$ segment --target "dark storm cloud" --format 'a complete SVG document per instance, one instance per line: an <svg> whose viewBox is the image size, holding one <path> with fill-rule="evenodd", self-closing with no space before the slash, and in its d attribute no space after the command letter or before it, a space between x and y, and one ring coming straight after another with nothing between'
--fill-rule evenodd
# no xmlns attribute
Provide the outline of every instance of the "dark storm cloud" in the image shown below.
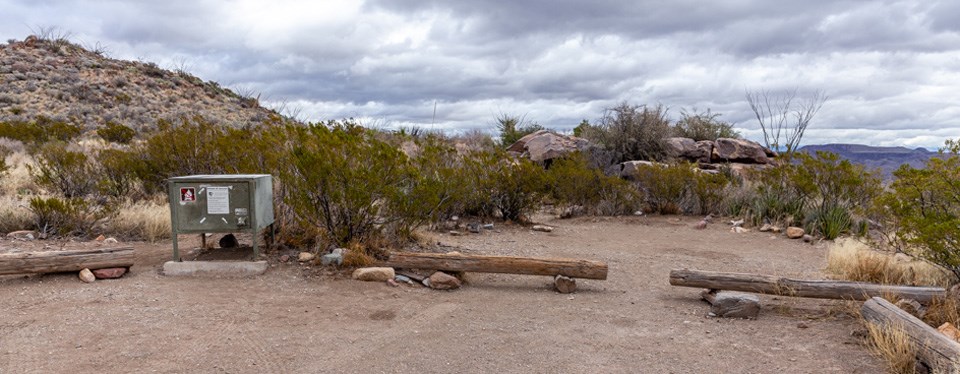
<svg viewBox="0 0 960 374"><path fill-rule="evenodd" d="M809 142L839 141L937 146L947 137L960 137L960 35L956 21L960 8L955 1L691 1L468 1L376 0L365 2L239 1L202 1L0 2L0 33L10 38L23 38L35 25L56 25L73 32L76 40L107 45L116 57L153 61L164 67L183 67L203 78L248 91L260 92L264 102L299 108L313 119L353 116L384 126L421 125L452 129L488 127L498 113L517 113L556 129L570 129L582 119L596 120L605 109L623 100L638 104L666 104L675 118L683 108L711 109L739 127L748 138L760 135L743 97L745 89L824 91L831 97L807 134Z"/></svg>

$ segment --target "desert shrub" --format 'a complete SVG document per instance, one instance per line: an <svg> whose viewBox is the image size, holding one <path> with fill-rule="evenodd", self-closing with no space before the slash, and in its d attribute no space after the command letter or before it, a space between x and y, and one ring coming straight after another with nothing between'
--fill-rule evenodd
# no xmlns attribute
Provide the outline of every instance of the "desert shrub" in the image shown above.
<svg viewBox="0 0 960 374"><path fill-rule="evenodd" d="M67 144L63 142L52 142L42 145L35 154L36 166L31 168L31 173L39 186L47 188L68 198L83 197L94 192L96 185L96 164L83 152L68 150Z"/></svg>
<svg viewBox="0 0 960 374"><path fill-rule="evenodd" d="M103 139L109 142L124 144L129 144L133 139L136 134L136 131L129 127L115 122L109 121L97 130L97 134Z"/></svg>
<svg viewBox="0 0 960 374"><path fill-rule="evenodd" d="M664 138L669 137L672 131L665 106L659 105L653 107L632 105L624 102L617 106L606 110L598 125L588 125L583 127L578 131L584 137L617 153L619 161L640 160L661 160L665 158Z"/></svg>
<svg viewBox="0 0 960 374"><path fill-rule="evenodd" d="M99 177L97 181L97 187L100 193L104 195L117 198L122 197L130 197L131 193L135 191L138 184L138 179L137 175L142 173L144 166L142 160L138 154L132 151L108 148L97 151L96 160L99 165Z"/></svg>
<svg viewBox="0 0 960 374"><path fill-rule="evenodd" d="M498 129L500 133L500 143L505 147L509 147L521 138L534 132L545 129L542 126L534 122L528 122L522 117L513 116L505 114L500 114L496 119Z"/></svg>
<svg viewBox="0 0 960 374"><path fill-rule="evenodd" d="M181 118L180 122L171 122L162 119L158 121L156 131L150 134L142 145L136 149L144 161L142 169L138 170L138 178L143 181L144 188L148 193L165 192L165 180L171 177L198 174L224 174L225 169L221 160L222 156L216 140L222 139L225 132L223 127L212 123L199 116L191 118Z"/></svg>
<svg viewBox="0 0 960 374"><path fill-rule="evenodd" d="M853 238L843 238L834 242L828 251L826 271L835 279L885 284L916 286L932 286L947 287L957 280L950 271L929 262L918 259L912 259L906 260L895 257L893 253L874 250L865 243Z"/></svg>
<svg viewBox="0 0 960 374"><path fill-rule="evenodd" d="M34 215L36 229L42 233L55 236L79 236L88 235L97 222L105 216L104 211L97 206L81 198L35 197L29 200L29 209Z"/></svg>
<svg viewBox="0 0 960 374"><path fill-rule="evenodd" d="M733 129L732 125L719 119L720 113L712 113L709 109L705 112L691 112L681 111L681 119L674 126L674 136L690 138L696 141L705 140L715 140L719 138L739 138L740 134Z"/></svg>
<svg viewBox="0 0 960 374"><path fill-rule="evenodd" d="M948 150L954 153L948 157L940 158L934 157L927 161L924 169L916 169L906 165L894 172L895 180L888 191L878 201L896 226L896 237L901 247L939 265L944 266L960 276L960 182L960 158L957 154L960 150L960 144L953 142L947 142Z"/></svg>
<svg viewBox="0 0 960 374"><path fill-rule="evenodd" d="M405 155L394 147L373 137L371 132L351 122L337 122L326 124L315 124L305 127L291 127L294 147L290 158L290 167L282 174L283 183L291 188L287 200L302 221L324 228L324 234L328 240L342 246L352 241L363 241L379 235L384 224L392 223L396 218L381 214L388 211L390 203L401 197L405 189L413 178L413 170L408 164Z"/></svg>
<svg viewBox="0 0 960 374"><path fill-rule="evenodd" d="M550 195L556 203L564 207L581 207L584 213L604 215L628 214L634 212L637 208L639 197L638 191L626 181L617 177L605 175L600 169L590 167L588 161L584 155L578 152L552 161L547 173L550 185Z"/></svg>
<svg viewBox="0 0 960 374"><path fill-rule="evenodd" d="M5 146L0 145L0 176L4 175L12 168L7 162L7 158L14 153L11 149Z"/></svg>
<svg viewBox="0 0 960 374"><path fill-rule="evenodd" d="M456 149L441 136L436 134L429 134L416 141L418 152L409 160L413 168L408 185L404 190L401 198L392 200L390 208L392 214L397 215L396 232L406 237L412 233L413 229L425 223L434 223L462 213L467 197L469 186L462 167L463 162Z"/></svg>
<svg viewBox="0 0 960 374"><path fill-rule="evenodd" d="M82 126L61 121L51 119L45 116L38 116L32 121L6 121L0 122L0 137L3 137L24 142L29 144L36 145L55 140L64 141L68 141L74 139L82 133Z"/></svg>
<svg viewBox="0 0 960 374"><path fill-rule="evenodd" d="M724 209L724 202L727 197L727 188L731 183L731 179L726 175L722 173L713 174L705 172L695 172L690 187L690 191L693 205L684 210L698 214L702 214L721 213Z"/></svg>
<svg viewBox="0 0 960 374"><path fill-rule="evenodd" d="M687 198L691 183L696 179L696 173L689 164L661 165L643 165L639 166L635 177L637 185L643 193L649 211L662 214L677 214L682 212L682 208Z"/></svg>
<svg viewBox="0 0 960 374"><path fill-rule="evenodd" d="M29 229L34 226L34 218L24 201L15 196L5 195L7 196L0 196L0 232L8 232Z"/></svg>
<svg viewBox="0 0 960 374"><path fill-rule="evenodd" d="M171 219L168 205L164 199L148 199L138 201L126 200L118 207L116 215L110 218L104 229L105 234L130 240L142 240L153 242L169 238L171 234Z"/></svg>
<svg viewBox="0 0 960 374"><path fill-rule="evenodd" d="M831 206L831 207L816 209L807 214L805 227L808 232L818 233L826 239L831 240L835 239L842 234L850 231L853 227L853 220L849 209L838 206Z"/></svg>
<svg viewBox="0 0 960 374"><path fill-rule="evenodd" d="M512 158L500 151L492 153L487 153L482 163L488 165L490 173L486 175L487 179L482 188L487 188L486 197L504 220L523 222L527 221L529 213L539 205L548 188L546 172L541 166L525 158Z"/></svg>

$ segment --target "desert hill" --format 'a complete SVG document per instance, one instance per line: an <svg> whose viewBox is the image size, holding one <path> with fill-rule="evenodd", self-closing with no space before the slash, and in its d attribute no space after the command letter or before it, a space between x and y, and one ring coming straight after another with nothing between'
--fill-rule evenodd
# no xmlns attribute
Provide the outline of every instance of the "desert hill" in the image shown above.
<svg viewBox="0 0 960 374"><path fill-rule="evenodd" d="M905 163L916 168L922 168L927 160L939 154L923 148L912 149L904 147L879 147L856 144L824 144L822 145L809 145L802 147L799 151L806 152L826 151L834 153L855 163L863 164L870 169L879 169L883 172L884 176L889 178L895 170Z"/></svg>
<svg viewBox="0 0 960 374"><path fill-rule="evenodd" d="M157 119L175 119L185 116L201 115L213 122L239 126L257 123L276 113L260 106L257 98L242 96L213 82L206 82L184 71L171 71L160 68L154 63L118 60L106 57L102 51L91 51L62 38L57 39L31 36L22 41L12 40L0 47L0 121L30 121L41 115L57 121L65 121L82 125L89 131L111 120L141 131L156 124Z"/></svg>

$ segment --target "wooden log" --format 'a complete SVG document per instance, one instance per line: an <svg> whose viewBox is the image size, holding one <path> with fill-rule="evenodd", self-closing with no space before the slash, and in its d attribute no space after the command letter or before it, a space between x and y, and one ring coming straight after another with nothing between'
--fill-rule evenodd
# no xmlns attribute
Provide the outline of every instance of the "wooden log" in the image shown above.
<svg viewBox="0 0 960 374"><path fill-rule="evenodd" d="M682 269L670 271L670 285L678 286L759 293L787 296L832 299L865 300L875 296L886 296L913 299L923 304L929 304L932 299L946 297L946 290L938 287L918 287L886 285L859 282L820 280L802 280L756 274L712 272Z"/></svg>
<svg viewBox="0 0 960 374"><path fill-rule="evenodd" d="M879 297L874 297L864 303L861 309L861 315L869 322L882 326L902 329L918 349L918 358L934 372L953 373L960 369L957 365L960 361L960 343L952 340L935 329L929 326L919 319L902 310L886 300Z"/></svg>
<svg viewBox="0 0 960 374"><path fill-rule="evenodd" d="M448 271L502 273L551 276L562 275L573 278L594 279L603 280L607 278L608 266L604 263L590 260L534 258L505 256L486 256L455 254L417 253L393 253L388 260L379 266L388 266L396 268L425 269Z"/></svg>
<svg viewBox="0 0 960 374"><path fill-rule="evenodd" d="M132 247L121 247L119 248L106 248L52 251L0 254L0 275L67 272L79 271L85 268L91 269L129 267L134 264L134 251Z"/></svg>

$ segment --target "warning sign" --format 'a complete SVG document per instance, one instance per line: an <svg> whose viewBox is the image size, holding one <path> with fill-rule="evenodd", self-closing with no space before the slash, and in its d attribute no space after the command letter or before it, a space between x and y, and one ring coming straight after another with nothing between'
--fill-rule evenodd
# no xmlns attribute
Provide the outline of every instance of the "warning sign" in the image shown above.
<svg viewBox="0 0 960 374"><path fill-rule="evenodd" d="M196 201L195 188L191 187L184 188L180 188L180 202L192 202Z"/></svg>

